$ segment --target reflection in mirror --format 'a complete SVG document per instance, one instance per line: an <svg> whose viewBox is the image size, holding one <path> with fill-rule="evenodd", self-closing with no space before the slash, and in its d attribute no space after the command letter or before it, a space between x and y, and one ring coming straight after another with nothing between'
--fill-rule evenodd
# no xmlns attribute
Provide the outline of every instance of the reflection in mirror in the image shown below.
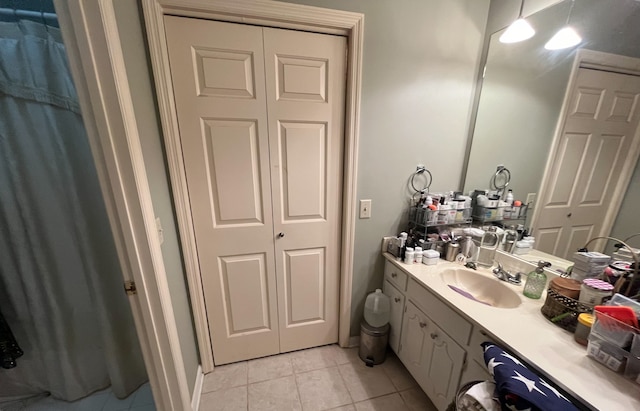
<svg viewBox="0 0 640 411"><path fill-rule="evenodd" d="M498 39L502 32L494 33L491 37L464 187L464 191L487 188L496 164L503 164L511 170L512 178L509 188L513 189L515 198L524 202L528 193L537 193L539 189L570 77L573 61L578 49L582 48L631 57L640 58L640 2L632 0L576 0L570 16L571 0L565 0L526 18L536 30L536 35L527 41L511 44L500 43ZM640 220L632 206L640 201L640 173L637 166L611 234L624 237L640 231ZM578 31L583 40L577 47L559 50L545 50L544 45L557 31L566 25L568 16L570 25Z"/></svg>

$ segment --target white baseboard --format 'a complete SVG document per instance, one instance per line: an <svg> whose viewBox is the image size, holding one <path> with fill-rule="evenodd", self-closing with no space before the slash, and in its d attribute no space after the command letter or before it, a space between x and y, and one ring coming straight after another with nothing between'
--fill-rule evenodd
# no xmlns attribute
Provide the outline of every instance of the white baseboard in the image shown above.
<svg viewBox="0 0 640 411"><path fill-rule="evenodd" d="M204 374L203 374L201 365L198 365L194 389L192 399L192 411L198 411L200 403L200 399L201 397L204 378Z"/></svg>
<svg viewBox="0 0 640 411"><path fill-rule="evenodd" d="M360 336L353 336L349 338L349 347L358 347L360 344Z"/></svg>

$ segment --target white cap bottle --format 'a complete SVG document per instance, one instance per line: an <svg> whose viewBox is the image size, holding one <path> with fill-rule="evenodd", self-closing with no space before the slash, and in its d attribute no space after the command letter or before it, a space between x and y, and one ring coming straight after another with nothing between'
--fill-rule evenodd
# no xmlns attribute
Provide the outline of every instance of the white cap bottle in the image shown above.
<svg viewBox="0 0 640 411"><path fill-rule="evenodd" d="M509 189L505 199L506 203L508 203L509 206L512 206L513 204L514 198L513 194L512 189Z"/></svg>

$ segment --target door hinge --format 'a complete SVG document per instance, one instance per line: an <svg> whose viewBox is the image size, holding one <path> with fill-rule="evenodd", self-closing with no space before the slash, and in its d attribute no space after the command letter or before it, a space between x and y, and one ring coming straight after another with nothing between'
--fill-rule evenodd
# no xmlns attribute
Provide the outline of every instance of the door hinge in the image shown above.
<svg viewBox="0 0 640 411"><path fill-rule="evenodd" d="M133 295L137 294L137 291L135 282L132 280L128 280L124 282L124 289L127 295Z"/></svg>

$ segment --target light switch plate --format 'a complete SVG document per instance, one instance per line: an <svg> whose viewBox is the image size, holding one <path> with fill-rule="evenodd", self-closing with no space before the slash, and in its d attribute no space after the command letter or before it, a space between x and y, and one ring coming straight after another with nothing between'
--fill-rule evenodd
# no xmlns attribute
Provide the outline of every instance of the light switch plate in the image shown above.
<svg viewBox="0 0 640 411"><path fill-rule="evenodd" d="M360 216L359 214L360 219L372 218L371 217L371 208L372 200L370 199L361 199L360 202Z"/></svg>
<svg viewBox="0 0 640 411"><path fill-rule="evenodd" d="M531 204L535 201L537 193L528 193L527 195L525 204Z"/></svg>

